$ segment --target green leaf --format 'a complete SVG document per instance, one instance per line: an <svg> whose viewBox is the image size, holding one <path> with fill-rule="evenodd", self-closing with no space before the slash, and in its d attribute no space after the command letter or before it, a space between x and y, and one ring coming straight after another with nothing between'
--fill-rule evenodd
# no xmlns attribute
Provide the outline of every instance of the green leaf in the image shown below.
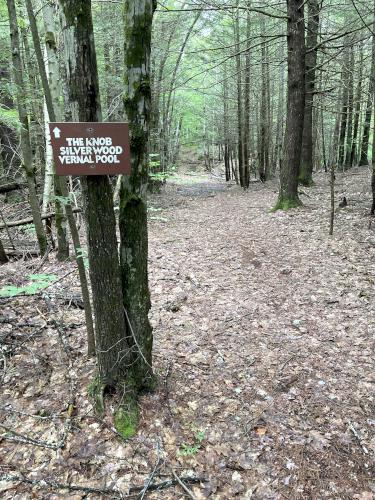
<svg viewBox="0 0 375 500"><path fill-rule="evenodd" d="M0 289L0 297L12 297L21 294L33 295L43 289L47 287L52 283L58 279L58 276L53 274L36 274L32 275L28 275L28 277L31 282L30 284L21 287L17 287L12 285L7 285Z"/></svg>
<svg viewBox="0 0 375 500"><path fill-rule="evenodd" d="M7 285L0 289L0 297L12 297L24 292L24 288L22 287L20 288L15 286L9 285Z"/></svg>

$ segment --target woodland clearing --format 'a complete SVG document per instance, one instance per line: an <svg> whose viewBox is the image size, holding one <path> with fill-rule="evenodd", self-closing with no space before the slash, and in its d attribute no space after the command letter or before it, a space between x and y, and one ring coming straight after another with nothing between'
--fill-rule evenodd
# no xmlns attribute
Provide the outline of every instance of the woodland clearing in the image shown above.
<svg viewBox="0 0 375 500"><path fill-rule="evenodd" d="M93 359L87 359L83 312L80 308L80 291L75 263L60 264L52 254L46 262L36 259L8 263L0 268L0 284L25 285L25 276L41 272L62 278L39 294L0 299L2 311L0 341L2 391L0 406L0 492L3 499L118 498L204 498L305 499L330 498L371 500L374 496L375 419L374 414L374 333L375 227L369 228L370 170L356 167L348 173L337 173L336 189L347 197L349 206L336 212L334 236L329 236L329 189L327 173L316 174L314 188L302 188L303 207L285 212L269 212L277 197L277 182L251 183L249 191L226 185L217 178L182 176L149 199L149 264L152 305L151 318L154 329L154 367L159 383L154 393L143 395L140 401L141 416L138 434L127 442L115 433L109 410L103 423L96 417L86 391L95 369ZM116 405L116 394L110 404Z"/></svg>

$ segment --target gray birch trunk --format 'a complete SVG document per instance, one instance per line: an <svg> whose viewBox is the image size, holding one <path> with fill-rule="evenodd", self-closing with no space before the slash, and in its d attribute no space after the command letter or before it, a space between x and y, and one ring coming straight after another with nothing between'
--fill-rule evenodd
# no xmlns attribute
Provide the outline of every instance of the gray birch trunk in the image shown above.
<svg viewBox="0 0 375 500"><path fill-rule="evenodd" d="M9 16L12 57L17 106L21 127L21 143L22 163L26 176L27 184L29 192L29 199L34 225L41 254L45 253L47 249L47 240L41 217L39 203L35 186L35 177L32 159L32 153L30 139L28 114L25 105L24 96L26 92L24 83L22 63L20 55L20 42L16 9L14 0L7 0L7 4Z"/></svg>
<svg viewBox="0 0 375 500"><path fill-rule="evenodd" d="M52 83L50 87L44 62L35 18L31 1L27 0L27 7L34 44L35 51L45 98L45 102L47 109L48 117L52 122L57 121L61 114L58 91L59 87L56 72L58 72L58 65L56 53L56 39L53 31L48 31L46 37L47 53L50 58L50 64L49 69L54 68L54 74L53 79L49 73ZM65 209L72 237L79 274L80 281L85 313L88 347L88 355L93 356L95 352L95 337L87 278L79 239L79 235L70 201L65 177L54 176L55 192L56 196L65 198ZM59 235L59 254L60 259L68 255L69 251L68 241L65 239L66 233L59 200L57 199L59 210L56 214L56 224ZM44 7L50 7L50 4Z"/></svg>
<svg viewBox="0 0 375 500"><path fill-rule="evenodd" d="M55 211L56 213L55 220L57 232L58 244L58 252L57 254L58 260L63 261L67 259L69 255L69 244L66 235L66 222L61 201L60 200L62 195L59 183L55 177L54 188L55 186ZM26 0L26 6L29 19L31 32L32 36L41 79L43 88L48 85L45 64L42 53L37 25L32 6L31 0ZM47 155L45 155L46 166L45 171L45 185L45 194L49 196L48 189L48 184L52 183L51 175L53 167L51 158L49 165L47 163ZM46 95L46 100L45 104L47 111L44 115L49 123L49 110L51 111L52 107L50 95ZM45 199L45 195L43 195L43 204ZM49 55L49 53L47 49L47 59ZM48 123L44 126L48 129ZM46 134L47 142L49 134Z"/></svg>
<svg viewBox="0 0 375 500"><path fill-rule="evenodd" d="M49 126L49 117L47 108L45 102L43 108L44 112L45 140L45 162L44 185L43 189L42 210L43 216L48 210L48 206L51 200L51 194L53 186L53 157L50 137Z"/></svg>

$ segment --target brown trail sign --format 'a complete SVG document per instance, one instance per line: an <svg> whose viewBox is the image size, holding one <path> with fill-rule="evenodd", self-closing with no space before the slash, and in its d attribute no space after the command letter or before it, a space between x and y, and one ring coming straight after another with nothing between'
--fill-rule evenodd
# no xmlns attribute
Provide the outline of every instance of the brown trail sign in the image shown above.
<svg viewBox="0 0 375 500"><path fill-rule="evenodd" d="M129 131L127 123L110 123L86 122L58 123L49 123L51 140L57 175L83 175L131 174Z"/></svg>

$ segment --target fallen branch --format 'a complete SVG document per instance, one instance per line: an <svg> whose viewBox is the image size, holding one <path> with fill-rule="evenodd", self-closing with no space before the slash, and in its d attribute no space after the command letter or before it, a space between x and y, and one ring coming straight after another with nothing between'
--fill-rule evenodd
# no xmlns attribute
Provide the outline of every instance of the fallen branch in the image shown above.
<svg viewBox="0 0 375 500"><path fill-rule="evenodd" d="M77 485L62 483L55 481L47 479L30 479L23 476L11 475L0 475L0 481L17 482L21 482L33 485L37 485L47 487L51 487L59 490L62 489L72 491L80 491L88 493L95 493L105 495L109 495L113 498L125 498L126 496L122 495L120 491L110 488L102 488L86 487Z"/></svg>
<svg viewBox="0 0 375 500"><path fill-rule="evenodd" d="M39 447L47 448L56 451L62 448L65 444L66 439L63 438L60 443L51 443L44 441L34 439L24 435L20 434L6 426L0 423L0 427L10 434L12 436L3 435L0 439L6 439L10 441L13 441L22 443L29 444Z"/></svg>
<svg viewBox="0 0 375 500"><path fill-rule="evenodd" d="M16 227L33 223L33 217L29 217L24 219L16 221L11 221L4 223L0 224L0 229L3 229L7 227ZM50 212L41 216L42 221L43 220L49 219L55 217L55 212ZM74 208L72 209L73 213L78 213L82 212L82 208Z"/></svg>
<svg viewBox="0 0 375 500"><path fill-rule="evenodd" d="M67 417L65 422L63 435L60 444L61 449L65 446L67 439L72 427L72 420L75 408L77 379L73 364L71 353L72 349L69 344L65 332L65 326L62 321L59 321L56 315L50 298L47 294L43 294L44 300L49 310L52 323L55 327L58 333L61 346L66 356L66 376L69 388L69 397L67 409Z"/></svg>
<svg viewBox="0 0 375 500"><path fill-rule="evenodd" d="M193 494L187 487L181 479L175 472L171 467L171 471L173 475L178 483L186 493L190 499L191 498L192 500L196 500L194 495Z"/></svg>
<svg viewBox="0 0 375 500"><path fill-rule="evenodd" d="M113 499L121 499L138 497L139 493L143 491L144 486L135 486L129 488L129 493L127 496L118 490L110 488L100 488L83 486L59 482L47 479L30 479L21 475L7 475L0 475L0 481L17 482L21 482L33 485L38 485L44 487L49 487L61 490L61 489L71 491L80 491L88 493L95 493L109 496ZM170 479L162 482L149 485L148 491L153 491L167 488L180 483L175 479ZM197 477L181 477L180 480L186 483L199 483L201 479Z"/></svg>
<svg viewBox="0 0 375 500"><path fill-rule="evenodd" d="M350 430L353 434L357 440L359 445L362 449L365 455L369 453L367 448L366 447L362 442L362 440L358 432L351 421L348 421L348 426Z"/></svg>
<svg viewBox="0 0 375 500"><path fill-rule="evenodd" d="M5 252L8 257L18 257L23 258L32 257L36 257L40 255L40 252L36 250L15 250L9 249L11 250L6 249Z"/></svg>
<svg viewBox="0 0 375 500"><path fill-rule="evenodd" d="M22 181L14 181L4 184L0 185L0 194L3 194L17 190L18 190L26 186L26 183Z"/></svg>
<svg viewBox="0 0 375 500"><path fill-rule="evenodd" d="M141 500L144 498L148 490L152 484L156 473L160 467L161 458L160 455L160 444L161 443L157 442L157 461L152 472L149 477L144 487L139 496Z"/></svg>

